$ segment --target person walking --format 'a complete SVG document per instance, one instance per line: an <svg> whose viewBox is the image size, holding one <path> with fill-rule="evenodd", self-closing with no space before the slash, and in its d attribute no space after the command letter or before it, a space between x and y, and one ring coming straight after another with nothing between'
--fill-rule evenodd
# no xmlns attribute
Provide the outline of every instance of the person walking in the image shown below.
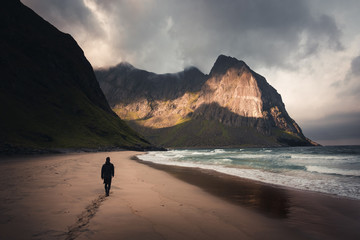
<svg viewBox="0 0 360 240"><path fill-rule="evenodd" d="M114 166L111 162L110 164L110 157L107 157L106 160L105 164L103 164L101 171L101 178L105 181L103 182L105 185L105 190L106 196L110 196L109 195L111 184L112 177L114 177Z"/></svg>

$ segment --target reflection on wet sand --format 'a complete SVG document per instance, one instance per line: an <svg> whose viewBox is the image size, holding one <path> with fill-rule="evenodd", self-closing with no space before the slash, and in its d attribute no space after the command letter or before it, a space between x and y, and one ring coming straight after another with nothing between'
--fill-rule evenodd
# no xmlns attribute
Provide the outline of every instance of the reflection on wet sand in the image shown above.
<svg viewBox="0 0 360 240"><path fill-rule="evenodd" d="M277 218L287 218L289 213L290 206L289 197L285 189L264 184L236 177L231 176L213 171L194 168L190 168L174 166L163 165L146 162L136 159L140 162L160 170L164 170L178 178L191 184L197 186L210 193L227 200L227 201L256 210L270 217Z"/></svg>

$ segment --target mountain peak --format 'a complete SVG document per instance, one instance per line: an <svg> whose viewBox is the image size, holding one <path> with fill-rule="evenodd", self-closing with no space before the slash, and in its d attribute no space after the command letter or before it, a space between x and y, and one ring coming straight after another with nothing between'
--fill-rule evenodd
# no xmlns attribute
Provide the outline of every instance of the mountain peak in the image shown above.
<svg viewBox="0 0 360 240"><path fill-rule="evenodd" d="M116 64L116 68L122 68L135 69L135 67L131 64L128 62L124 61L122 62L117 65Z"/></svg>
<svg viewBox="0 0 360 240"><path fill-rule="evenodd" d="M222 55L220 55L217 59L212 68L210 72L210 75L215 75L213 74L221 75L225 74L228 69L233 68L237 68L239 69L244 66L248 67L245 62L244 62L233 57Z"/></svg>
<svg viewBox="0 0 360 240"><path fill-rule="evenodd" d="M189 74L187 75L191 74L195 76L202 76L205 74L202 72L197 68L193 66L192 66L190 67L185 68L183 72L185 74Z"/></svg>
<svg viewBox="0 0 360 240"><path fill-rule="evenodd" d="M128 74L124 71L112 72L96 72L99 82L111 106L113 106L119 116L127 121L130 126L137 130L160 146L173 147L199 147L272 146L312 145L302 133L300 128L288 114L280 96L274 88L261 76L250 69L244 62L228 56L220 55L217 59L209 75L205 75L195 67L186 68L181 72L170 74L156 74L143 71L135 74Z"/></svg>
<svg viewBox="0 0 360 240"><path fill-rule="evenodd" d="M184 72L189 71L200 71L197 67L193 66L189 66L184 68Z"/></svg>

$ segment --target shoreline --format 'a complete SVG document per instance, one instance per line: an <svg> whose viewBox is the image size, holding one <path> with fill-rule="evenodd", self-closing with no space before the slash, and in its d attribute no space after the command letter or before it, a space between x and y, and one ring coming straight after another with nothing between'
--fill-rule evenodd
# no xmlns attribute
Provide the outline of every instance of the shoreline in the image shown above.
<svg viewBox="0 0 360 240"><path fill-rule="evenodd" d="M214 196L221 198L228 202L261 214L272 219L278 219L293 227L303 229L308 229L317 233L328 237L328 239L356 239L360 238L360 233L355 233L360 226L360 200L343 196L329 194L325 193L299 189L262 182L230 175L213 170L160 164L142 160L135 155L131 159L145 165L168 173L172 176L185 182L191 184L200 188ZM322 231L318 231L320 227Z"/></svg>
<svg viewBox="0 0 360 240"><path fill-rule="evenodd" d="M286 217L286 204L284 205L280 204L278 210L274 212L269 209L264 209L258 204L263 191L265 193L274 193L267 196L272 199L269 201L282 200L286 198L284 193L285 191L282 187L249 179L234 176L212 170L199 168L160 164L142 160L137 157L138 154L131 157L131 159L141 164L143 164L152 168L163 171L180 180L190 184L196 186L213 195L234 204L259 211L259 212L274 218L282 218ZM262 192L255 192L254 189L261 191Z"/></svg>
<svg viewBox="0 0 360 240"><path fill-rule="evenodd" d="M132 159L134 155L144 154L144 152L122 151L118 152L76 153L57 155L20 157L15 161L8 159L0 162L0 239L78 239L131 239L138 240L145 239L236 239L360 239L360 201L335 198L327 195L298 191L271 186L250 180L194 169L167 166L163 167L143 163ZM115 173L109 197L105 197L103 184L100 178L100 168L108 155L115 166Z"/></svg>
<svg viewBox="0 0 360 240"><path fill-rule="evenodd" d="M359 163L360 149L356 146L343 146L339 147L332 147L286 148L278 149L274 148L268 149L263 148L257 149L234 149L230 150L220 149L211 149L203 151L199 150L191 150L173 151L160 153L149 151L147 155L138 156L142 160L158 164L212 170L224 174L260 182L278 187L314 192L325 194L333 195L337 197L360 200Z"/></svg>
<svg viewBox="0 0 360 240"><path fill-rule="evenodd" d="M223 178L233 179L235 181L248 182L261 185L265 185L266 187L286 190L303 192L311 194L318 194L323 195L327 197L337 198L346 200L359 201L360 203L360 199L353 197L346 196L333 194L330 193L304 189L283 185L252 179L247 178L229 174L218 171L211 169L202 168L186 166L187 167L167 164L156 163L149 161L143 160L137 157L137 156L142 154L146 154L146 152L140 153L135 155L130 158L140 163L160 170L172 172L176 178L175 170L170 169L178 169L178 171L185 171L188 169L191 171L203 173L204 175L223 176Z"/></svg>

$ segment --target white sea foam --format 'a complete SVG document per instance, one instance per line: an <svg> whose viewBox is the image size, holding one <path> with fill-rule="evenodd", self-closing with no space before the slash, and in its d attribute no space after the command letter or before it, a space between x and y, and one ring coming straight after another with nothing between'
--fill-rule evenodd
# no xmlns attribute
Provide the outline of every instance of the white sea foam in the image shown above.
<svg viewBox="0 0 360 240"><path fill-rule="evenodd" d="M244 153L237 153L236 155L232 156L233 158L240 159L275 159L273 158L282 159L290 159L291 157L291 155L287 154L279 154L275 156L270 154L254 154L248 153L250 154Z"/></svg>
<svg viewBox="0 0 360 240"><path fill-rule="evenodd" d="M291 158L301 161L302 160L308 161L309 160L314 161L312 160L321 161L326 161L339 162L343 162L344 160L344 156L328 155L315 155L297 154L293 154L292 153ZM357 161L358 158L355 156L348 156L346 160L349 161Z"/></svg>
<svg viewBox="0 0 360 240"><path fill-rule="evenodd" d="M264 149L263 152L272 152L272 150L268 149Z"/></svg>
<svg viewBox="0 0 360 240"><path fill-rule="evenodd" d="M215 149L214 152L218 154L221 153L225 153L225 150L223 149Z"/></svg>
<svg viewBox="0 0 360 240"><path fill-rule="evenodd" d="M217 153L213 151L211 152L202 152L198 151L200 152L192 152L191 155L208 155L206 156L212 155L216 155Z"/></svg>
<svg viewBox="0 0 360 240"><path fill-rule="evenodd" d="M328 174L332 174L348 176L360 176L360 171L358 170L348 170L331 168L319 166L306 166L307 171L312 172Z"/></svg>
<svg viewBox="0 0 360 240"><path fill-rule="evenodd" d="M254 154L236 151L221 150L193 151L176 150L165 152L152 152L138 157L143 160L161 164L206 169L212 170L231 175L277 185L332 194L360 199L360 181L353 181L347 177L341 176L360 176L360 170L347 170L311 165L299 164L299 162L315 162L309 157L309 161L304 161L305 157L299 160L290 158L288 153L272 155L269 151L268 155L255 152ZM255 162L267 164L267 161L273 161L274 158L277 165L286 164L290 164L289 168L277 170L269 168L264 168L260 169ZM250 159L250 162L245 165L233 165L235 159ZM292 169L290 168L298 165L299 169Z"/></svg>
<svg viewBox="0 0 360 240"><path fill-rule="evenodd" d="M232 162L232 160L228 158L223 158L222 161L225 162Z"/></svg>

